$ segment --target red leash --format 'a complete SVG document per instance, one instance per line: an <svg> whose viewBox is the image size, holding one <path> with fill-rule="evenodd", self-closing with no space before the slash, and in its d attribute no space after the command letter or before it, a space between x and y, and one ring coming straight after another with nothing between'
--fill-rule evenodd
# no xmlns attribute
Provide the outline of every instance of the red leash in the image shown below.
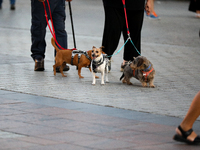
<svg viewBox="0 0 200 150"><path fill-rule="evenodd" d="M45 13L45 17L47 22L47 24L52 35L56 43L60 49L65 50L63 49L67 50L64 48L57 42L55 33L55 29L54 28L52 16L50 7L49 0L46 0L48 5L50 17L52 26L52 30L48 20L47 10L46 9L45 2L43 2L44 9ZM69 50L76 50L76 48L72 49L66 49Z"/></svg>
<svg viewBox="0 0 200 150"><path fill-rule="evenodd" d="M125 0L122 0L122 4L123 2L125 16L127 29L127 34L130 38L130 33L128 25L127 17L126 10Z"/></svg>

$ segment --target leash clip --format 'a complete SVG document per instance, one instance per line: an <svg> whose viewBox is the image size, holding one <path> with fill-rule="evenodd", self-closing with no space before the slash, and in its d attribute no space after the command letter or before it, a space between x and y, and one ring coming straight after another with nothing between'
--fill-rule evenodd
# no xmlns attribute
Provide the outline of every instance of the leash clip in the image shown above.
<svg viewBox="0 0 200 150"><path fill-rule="evenodd" d="M130 33L128 33L128 39L130 39L131 41Z"/></svg>

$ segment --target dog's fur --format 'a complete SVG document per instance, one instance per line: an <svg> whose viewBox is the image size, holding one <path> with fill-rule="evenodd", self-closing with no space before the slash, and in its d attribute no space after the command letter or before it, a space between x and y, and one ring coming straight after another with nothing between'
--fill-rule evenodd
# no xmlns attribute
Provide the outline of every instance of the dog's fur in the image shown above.
<svg viewBox="0 0 200 150"><path fill-rule="evenodd" d="M134 58L134 60L127 65L125 67L122 75L120 79L120 81L123 77L122 83L127 83L129 85L133 84L130 82L130 78L133 77L135 77L137 79L141 82L143 87L147 87L147 83L149 83L149 87L155 88L154 82L155 70L153 69L153 65L146 57L142 56L137 56L139 57ZM152 71L149 74L148 73L148 71ZM146 77L146 72L148 75Z"/></svg>
<svg viewBox="0 0 200 150"><path fill-rule="evenodd" d="M65 50L61 50L56 46L54 38L53 39L52 37L51 42L53 46L56 50L55 63L55 65L53 65L54 73L55 76L56 74L56 67L60 66L60 72L64 78L65 77L66 77L63 72L63 68L64 68L66 64L71 64L72 54L72 50L67 49ZM89 69L91 73L91 68L90 66L91 62L83 53L81 56L79 62L78 61L78 54L76 54L73 59L73 65L78 66L78 72L79 78L83 78L85 77L81 76L81 71L82 67L88 67L89 65ZM92 61L92 50L90 50L86 52L88 53L88 54Z"/></svg>
<svg viewBox="0 0 200 150"><path fill-rule="evenodd" d="M94 85L96 84L95 73L101 73L101 84L103 85L105 84L104 79L104 75L106 78L106 82L110 82L108 80L108 67L107 62L108 64L108 58L104 58L106 57L102 55L105 55L103 54L104 52L102 50L103 46L99 48L97 48L93 46L92 51L92 65L91 63L92 69L93 80L92 84Z"/></svg>

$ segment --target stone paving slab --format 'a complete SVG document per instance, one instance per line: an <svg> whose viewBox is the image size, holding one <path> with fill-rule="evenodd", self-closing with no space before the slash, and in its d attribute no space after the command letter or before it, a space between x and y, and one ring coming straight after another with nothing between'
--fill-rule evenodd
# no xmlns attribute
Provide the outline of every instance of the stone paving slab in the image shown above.
<svg viewBox="0 0 200 150"><path fill-rule="evenodd" d="M153 150L160 149L164 150L173 149L179 150L184 149L190 149L194 150L200 148L175 142L171 139L175 132L175 127L183 120L175 117L169 117L162 115L157 115L128 110L94 105L57 99L20 93L0 90L0 142L2 150L21 149L31 150L35 149L40 150L58 149L63 150L67 149L72 150L89 149L98 150L115 150L122 149L129 150L136 149ZM200 122L196 121L193 129L198 133L199 131ZM55 102L60 105L55 106ZM3 113L5 112L11 112L9 113Z"/></svg>

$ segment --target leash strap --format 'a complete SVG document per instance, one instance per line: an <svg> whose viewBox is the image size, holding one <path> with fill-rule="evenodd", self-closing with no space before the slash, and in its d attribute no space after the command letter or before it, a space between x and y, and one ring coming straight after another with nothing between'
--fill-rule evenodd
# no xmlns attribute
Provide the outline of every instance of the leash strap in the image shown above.
<svg viewBox="0 0 200 150"><path fill-rule="evenodd" d="M127 35L131 36L130 35L130 31L129 30L127 17L126 10L125 0L122 0L122 1L124 8L125 17L127 30Z"/></svg>
<svg viewBox="0 0 200 150"><path fill-rule="evenodd" d="M130 41L135 49L140 56L141 54L140 53L134 44L130 36L130 31L129 30L127 16L126 9L125 0L122 0L123 5L124 9L125 19L126 23L127 31L128 38L124 44L115 54L109 56L107 57L111 57L119 53L128 41L130 40Z"/></svg>
<svg viewBox="0 0 200 150"><path fill-rule="evenodd" d="M64 49L67 50L64 48L57 42L55 33L55 29L54 28L52 16L50 7L49 0L46 0L48 5L49 12L51 21L52 29L51 28L50 24L49 24L47 12L45 2L43 2L43 3L45 14L46 21L50 31L56 43L60 49Z"/></svg>

